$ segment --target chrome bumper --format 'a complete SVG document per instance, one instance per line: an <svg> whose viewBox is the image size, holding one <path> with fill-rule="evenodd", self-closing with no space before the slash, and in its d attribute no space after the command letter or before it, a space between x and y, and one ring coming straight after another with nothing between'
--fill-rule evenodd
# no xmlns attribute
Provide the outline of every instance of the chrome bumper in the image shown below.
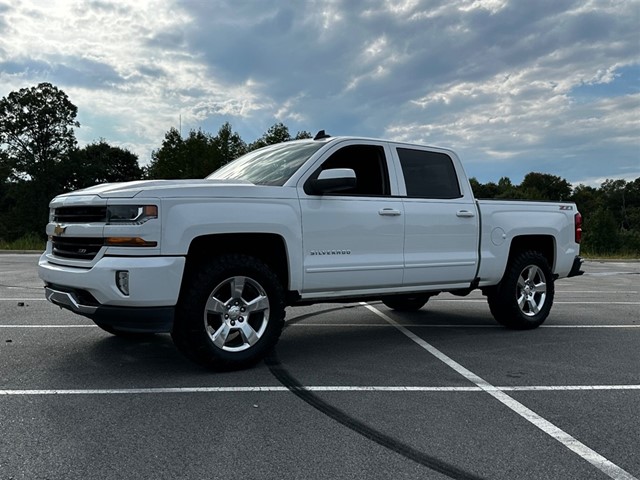
<svg viewBox="0 0 640 480"><path fill-rule="evenodd" d="M91 315L95 313L98 307L99 306L85 305L81 304L78 298L73 292L61 291L48 286L45 286L45 293L46 299L52 303L61 307L61 308L65 308L82 315Z"/></svg>

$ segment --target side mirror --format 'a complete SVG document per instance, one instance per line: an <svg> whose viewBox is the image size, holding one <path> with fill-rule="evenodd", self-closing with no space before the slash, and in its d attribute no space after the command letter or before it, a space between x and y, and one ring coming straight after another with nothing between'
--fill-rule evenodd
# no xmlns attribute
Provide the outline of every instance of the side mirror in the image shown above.
<svg viewBox="0 0 640 480"><path fill-rule="evenodd" d="M357 182L355 173L353 169L343 168L336 168L321 171L317 179L310 180L309 184L312 194L323 194L340 192L349 190L356 187Z"/></svg>

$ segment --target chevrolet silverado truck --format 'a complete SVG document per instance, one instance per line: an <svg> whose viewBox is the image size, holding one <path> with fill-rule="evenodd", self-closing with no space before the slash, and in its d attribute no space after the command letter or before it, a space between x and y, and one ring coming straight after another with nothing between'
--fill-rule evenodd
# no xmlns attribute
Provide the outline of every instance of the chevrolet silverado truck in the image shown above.
<svg viewBox="0 0 640 480"><path fill-rule="evenodd" d="M86 317L111 334L126 336L169 331L178 349L195 362L213 369L240 369L256 363L274 347L282 331L286 307L323 302L382 301L387 307L402 311L417 311L433 296L447 291L460 296L481 288L496 321L508 328L533 329L545 321L553 304L555 279L581 274L579 251L582 218L572 202L485 201L475 199L459 158L452 150L383 140L349 137L331 137L320 131L315 138L272 145L251 152L227 164L204 179L145 181L104 184L58 196L51 201L47 248L39 260L39 275L44 282L48 301Z"/></svg>

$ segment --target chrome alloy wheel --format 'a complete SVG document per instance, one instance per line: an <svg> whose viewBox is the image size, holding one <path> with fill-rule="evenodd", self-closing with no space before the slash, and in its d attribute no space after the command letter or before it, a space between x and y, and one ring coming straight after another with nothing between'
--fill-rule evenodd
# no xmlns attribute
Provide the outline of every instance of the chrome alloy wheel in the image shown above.
<svg viewBox="0 0 640 480"><path fill-rule="evenodd" d="M528 317L532 317L539 313L545 303L547 295L547 285L545 276L542 270L537 265L529 265L523 269L518 278L516 293L517 302L521 312Z"/></svg>
<svg viewBox="0 0 640 480"><path fill-rule="evenodd" d="M243 276L235 276L225 280L215 287L209 296L204 309L204 320L206 330L213 344L224 351L237 352L245 350L256 344L264 333L269 321L270 306L268 297L261 285L251 278Z"/></svg>

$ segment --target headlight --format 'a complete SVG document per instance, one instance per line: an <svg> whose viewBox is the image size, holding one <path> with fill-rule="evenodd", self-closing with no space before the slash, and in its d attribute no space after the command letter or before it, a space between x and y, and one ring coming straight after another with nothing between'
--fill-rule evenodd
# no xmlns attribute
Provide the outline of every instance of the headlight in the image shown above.
<svg viewBox="0 0 640 480"><path fill-rule="evenodd" d="M149 220L158 218L158 207L155 205L111 205L107 207L107 224L142 224Z"/></svg>

